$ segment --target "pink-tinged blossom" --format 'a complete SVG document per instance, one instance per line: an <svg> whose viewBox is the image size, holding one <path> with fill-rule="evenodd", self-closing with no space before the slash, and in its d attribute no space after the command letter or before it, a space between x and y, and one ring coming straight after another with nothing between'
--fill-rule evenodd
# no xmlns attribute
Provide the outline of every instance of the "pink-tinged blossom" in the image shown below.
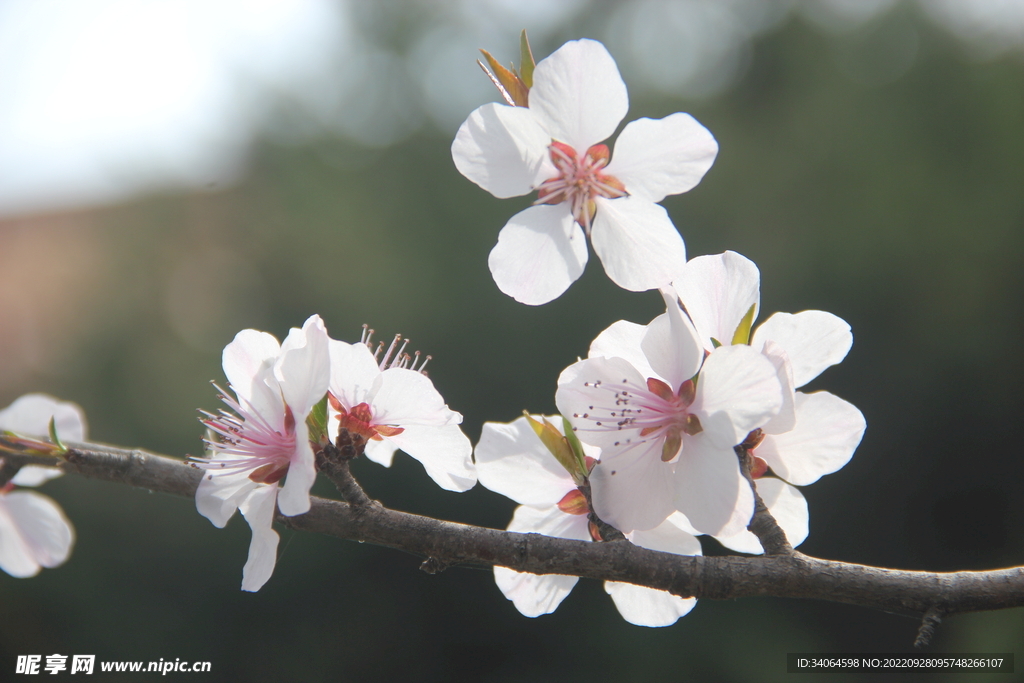
<svg viewBox="0 0 1024 683"><path fill-rule="evenodd" d="M58 468L24 466L7 485L0 489L0 568L12 576L22 578L34 576L44 567L52 568L63 564L69 556L75 539L74 529L60 507L51 498L32 491L14 490L15 486L36 486L63 473ZM44 394L26 394L0 412L0 430L12 432L20 436L42 439L48 434L51 418L60 439L69 442L85 441L86 425L84 413L76 404L60 401Z"/></svg>
<svg viewBox="0 0 1024 683"><path fill-rule="evenodd" d="M253 531L248 559L243 570L242 590L257 591L270 578L275 565L278 534L271 528L276 507L286 516L302 514L310 509L309 491L316 477L314 454L305 421L313 406L326 395L330 372L327 332L319 316L314 315L307 320L302 329L293 328L282 345L270 334L249 329L239 332L223 353L223 369L236 398L223 394L221 398L231 411L221 410L217 415L207 414L203 421L216 437L207 440L209 458L193 460L205 473L196 493L197 510L221 529L239 509Z"/></svg>
<svg viewBox="0 0 1024 683"><path fill-rule="evenodd" d="M502 229L488 262L497 287L517 300L535 306L558 298L582 273L589 256L585 240L589 237L610 278L623 288L636 292L661 287L672 280L685 259L684 243L664 208L657 204L668 195L685 192L697 185L714 161L718 147L711 133L688 114L677 113L658 120L644 118L628 123L619 136L612 154L603 142L612 135L628 110L628 94L613 58L599 41L570 41L536 65L527 108L491 103L476 109L462 125L451 148L455 165L463 175L500 199L537 192L535 205L515 215Z"/></svg>
<svg viewBox="0 0 1024 683"><path fill-rule="evenodd" d="M337 434L340 428L348 432L348 437L365 445L365 457L387 467L391 464L395 451L400 449L421 463L430 477L445 490L461 492L474 486L478 478L472 460L472 445L459 427L463 415L449 409L431 381L422 370L425 360L417 367L418 359L404 354L405 343L400 348L401 337L396 337L390 348L382 355L383 347L371 353L369 336L365 332L362 341L352 344L330 339L329 434Z"/></svg>
<svg viewBox="0 0 1024 683"><path fill-rule="evenodd" d="M750 347L762 353L775 365L784 390L784 404L778 415L760 428L764 436L751 452L769 466L776 475L793 484L807 485L847 464L861 440L866 424L862 414L851 404L827 392L804 393L796 390L808 383L829 367L842 361L853 344L849 325L837 316L823 311L810 310L794 314L776 313L755 329L750 337ZM752 326L760 304L759 271L753 262L734 252L727 251L723 254L697 257L688 262L670 290L682 302L704 348L709 351L718 343L729 345L746 315L748 328Z"/></svg>
<svg viewBox="0 0 1024 683"><path fill-rule="evenodd" d="M481 484L520 503L508 527L509 531L544 535L577 540L593 540L588 521L589 506L570 475L546 448L524 416L510 423L485 423L475 454ZM500 590L524 616L533 617L553 612L575 585L579 578L572 576L527 574L496 566L494 570L495 580ZM623 618L636 625L656 627L670 625L691 610L697 600L678 597L666 592L619 582L606 581L605 587ZM677 513L652 530L628 534L627 538L633 543L650 549L684 555L700 555L700 542L684 528L689 524ZM599 449L583 445L589 457L600 456ZM550 418L553 424L560 426L561 418Z"/></svg>
<svg viewBox="0 0 1024 683"><path fill-rule="evenodd" d="M740 470L734 447L742 442L749 432L767 423L782 407L782 392L775 367L767 358L746 346L722 346L706 356L694 330L674 301L666 297L667 312L645 327L621 320L607 329L592 343L588 358L567 368L559 378L555 404L573 425L580 440L602 449L602 464L591 476L594 509L603 520L624 531L653 529L676 510L683 513L698 532L716 535L734 535L746 527L753 512L753 495Z"/></svg>

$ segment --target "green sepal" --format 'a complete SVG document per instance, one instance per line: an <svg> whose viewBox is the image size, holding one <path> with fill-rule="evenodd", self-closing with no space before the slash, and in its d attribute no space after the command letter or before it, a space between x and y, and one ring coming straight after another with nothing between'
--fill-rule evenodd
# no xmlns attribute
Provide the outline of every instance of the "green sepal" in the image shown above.
<svg viewBox="0 0 1024 683"><path fill-rule="evenodd" d="M310 442L323 446L330 442L327 429L328 417L327 405L328 401L328 396L326 393L323 398L313 406L310 413L306 419Z"/></svg>
<svg viewBox="0 0 1024 683"><path fill-rule="evenodd" d="M55 421L55 417L51 416L48 426L48 431L51 442L57 447L59 456L67 453L68 451L67 447L61 441L57 432Z"/></svg>
<svg viewBox="0 0 1024 683"><path fill-rule="evenodd" d="M535 62L529 42L526 30L523 28L520 38L520 44L521 60L519 74L521 80L527 88L532 88L533 84L533 74L535 66Z"/></svg>
<svg viewBox="0 0 1024 683"><path fill-rule="evenodd" d="M713 337L710 338L713 348L716 349L722 346L722 344L720 341Z"/></svg>
<svg viewBox="0 0 1024 683"><path fill-rule="evenodd" d="M546 447L569 474L573 477L574 481L581 481L580 477L584 476L585 468L581 469L579 462L567 438L550 422L544 417L542 422L537 421L524 410L524 415L527 419L531 427Z"/></svg>
<svg viewBox="0 0 1024 683"><path fill-rule="evenodd" d="M589 469L587 465L586 458L582 445L576 434L574 429L570 422L564 417L562 417L563 427L565 438L572 450L574 455L582 470L587 475L589 475Z"/></svg>
<svg viewBox="0 0 1024 683"><path fill-rule="evenodd" d="M488 51L480 49L491 69L490 71L478 59L478 63L501 94L503 98L510 105L524 107L528 106L528 96L529 88L515 72L501 65Z"/></svg>
<svg viewBox="0 0 1024 683"><path fill-rule="evenodd" d="M754 319L756 308L756 302L748 310L740 322L733 336L732 345L743 344L749 344L752 324Z"/></svg>

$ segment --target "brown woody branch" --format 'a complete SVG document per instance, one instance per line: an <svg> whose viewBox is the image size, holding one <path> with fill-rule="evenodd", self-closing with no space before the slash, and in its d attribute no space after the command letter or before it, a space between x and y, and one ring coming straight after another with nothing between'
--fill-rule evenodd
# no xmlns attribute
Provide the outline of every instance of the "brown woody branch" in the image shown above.
<svg viewBox="0 0 1024 683"><path fill-rule="evenodd" d="M652 551L621 541L594 543L509 532L443 521L388 509L373 501L356 505L313 497L310 513L293 517L278 516L278 520L292 528L390 547L426 557L425 567L436 569L459 564L479 566L499 565L534 574L560 573L602 580L623 581L701 599L729 599L753 596L806 598L857 605L900 614L929 617L925 623L933 627L939 618L959 613L1024 606L1024 567L985 571L967 571L943 573L886 569L814 558L798 552L750 557L742 556L690 557ZM69 473L192 498L203 473L179 460L135 450L126 450L98 444L73 444L60 466ZM28 455L4 454L5 463L54 465L54 459Z"/></svg>
<svg viewBox="0 0 1024 683"><path fill-rule="evenodd" d="M755 502L755 510L747 529L758 538L766 555L791 555L795 552L784 531L769 511L758 492L751 471L753 457L750 451L741 445L734 448L739 459L741 472L751 488Z"/></svg>

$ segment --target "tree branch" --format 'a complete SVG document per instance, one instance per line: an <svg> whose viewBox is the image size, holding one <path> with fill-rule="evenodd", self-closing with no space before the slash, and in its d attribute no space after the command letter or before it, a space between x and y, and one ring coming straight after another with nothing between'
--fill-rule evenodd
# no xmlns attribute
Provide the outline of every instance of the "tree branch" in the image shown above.
<svg viewBox="0 0 1024 683"><path fill-rule="evenodd" d="M893 570L814 558L795 551L780 555L693 557L651 551L624 541L596 543L509 532L449 522L391 510L377 504L359 505L313 497L310 513L276 519L292 528L390 547L429 558L427 570L460 564L480 566L498 565L533 574L557 573L601 580L622 581L702 599L728 599L755 596L819 599L925 618L925 623L933 628L939 617L960 613L1024 606L1024 566L990 571L933 572ZM72 444L61 467L69 473L192 498L204 473L181 460L97 444ZM4 462L54 466L55 459L23 454L4 454Z"/></svg>

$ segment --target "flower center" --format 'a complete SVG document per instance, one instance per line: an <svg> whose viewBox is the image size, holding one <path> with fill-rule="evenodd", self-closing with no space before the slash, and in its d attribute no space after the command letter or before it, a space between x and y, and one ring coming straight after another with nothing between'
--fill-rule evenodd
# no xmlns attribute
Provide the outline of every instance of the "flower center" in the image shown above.
<svg viewBox="0 0 1024 683"><path fill-rule="evenodd" d="M600 380L585 383L585 386L607 390L611 393L614 400L613 404L589 406L590 412L580 414L575 412L574 417L592 421L594 425L593 430L639 430L639 439L631 436L615 442L614 446L628 449L647 442L649 437L662 441L661 459L666 462L672 460L678 453L682 445L682 434L695 435L703 430L697 416L688 411L695 398L697 388L692 380L686 380L675 393L667 383L655 378L647 378L645 387L638 386L625 379L619 384L609 384Z"/></svg>
<svg viewBox="0 0 1024 683"><path fill-rule="evenodd" d="M616 177L600 172L608 163L610 155L608 147L603 144L592 145L581 157L571 146L554 140L549 147L550 156L559 174L544 181L538 188L538 197L534 204L552 204L569 203L572 216L589 234L592 221L596 212L596 197L616 198L628 195L624 186Z"/></svg>
<svg viewBox="0 0 1024 683"><path fill-rule="evenodd" d="M328 393L328 398L331 405L338 413L339 424L337 446L343 449L352 449L347 457L355 457L362 454L368 441L380 441L384 437L391 437L402 433L404 428L390 425L374 424L371 406L364 402L358 404L347 410L333 394Z"/></svg>
<svg viewBox="0 0 1024 683"><path fill-rule="evenodd" d="M250 471L248 478L257 483L274 484L285 476L296 448L295 419L289 407L285 406L284 433L277 431L256 411L244 408L238 401L230 398L218 387L221 399L235 414L221 409L216 415L204 412L205 418L201 420L218 438L205 440L209 448L215 455L211 458L192 458L189 464L207 471L209 476Z"/></svg>

